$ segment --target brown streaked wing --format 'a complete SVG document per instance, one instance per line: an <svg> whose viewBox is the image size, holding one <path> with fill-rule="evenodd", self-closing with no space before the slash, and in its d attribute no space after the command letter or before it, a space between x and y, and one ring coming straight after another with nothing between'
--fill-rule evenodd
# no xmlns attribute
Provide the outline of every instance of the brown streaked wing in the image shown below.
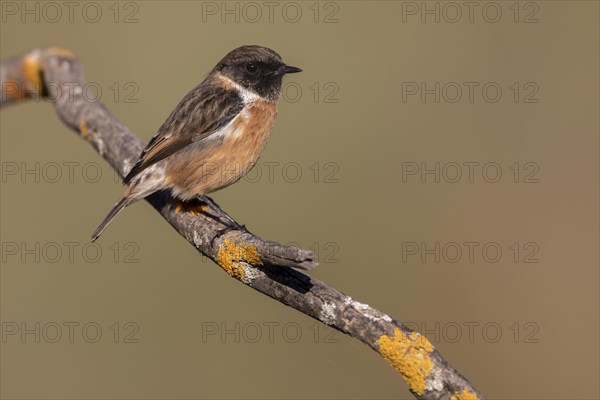
<svg viewBox="0 0 600 400"><path fill-rule="evenodd" d="M186 95L168 117L148 144L133 167L124 179L124 184L129 183L132 178L150 166L172 155L192 143L205 139L229 123L244 107L243 101L236 91L229 90L216 84L206 82L196 87Z"/></svg>

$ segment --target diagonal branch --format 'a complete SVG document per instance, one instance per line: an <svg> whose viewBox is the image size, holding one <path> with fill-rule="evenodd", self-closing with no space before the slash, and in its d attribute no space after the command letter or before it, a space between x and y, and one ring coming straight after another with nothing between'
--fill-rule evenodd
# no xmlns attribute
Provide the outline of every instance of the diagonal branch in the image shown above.
<svg viewBox="0 0 600 400"><path fill-rule="evenodd" d="M250 287L306 314L365 343L384 357L402 374L417 399L443 399L462 400L483 399L482 395L457 371L451 367L426 338L385 314L342 293L326 284L299 272L293 268L309 269L317 265L312 252L272 242L249 233L234 231L219 237L211 244L211 240L222 227L218 222L200 213L198 207L182 207L165 192L147 199L158 212L189 242L200 252L213 260L229 274ZM101 102L88 102L82 94L85 83L81 65L70 51L56 47L49 47L36 50L0 64L0 106L24 101L36 96L43 96L51 99L61 120L91 144L98 153L123 177L133 165L144 146Z"/></svg>

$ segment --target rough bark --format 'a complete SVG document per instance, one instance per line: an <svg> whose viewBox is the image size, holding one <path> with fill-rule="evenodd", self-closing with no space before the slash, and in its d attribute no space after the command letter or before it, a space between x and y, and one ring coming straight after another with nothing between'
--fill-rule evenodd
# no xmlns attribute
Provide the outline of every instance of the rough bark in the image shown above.
<svg viewBox="0 0 600 400"><path fill-rule="evenodd" d="M183 237L202 253L213 260L229 274L248 286L363 342L379 353L395 367L406 380L414 396L419 399L447 399L460 400L483 399L482 395L457 371L451 367L426 338L385 314L342 293L330 286L292 268L310 269L316 265L313 252L272 242L251 234L237 231L228 232L211 243L213 237L224 226L202 213L199 205L183 207L166 193L152 195L147 200ZM85 84L81 65L70 51L56 47L49 47L36 50L0 64L1 99L0 106L25 101L36 96L50 98L61 120L80 135L123 177L131 167L144 147L144 143L136 137L99 101L89 102L84 97L81 90Z"/></svg>

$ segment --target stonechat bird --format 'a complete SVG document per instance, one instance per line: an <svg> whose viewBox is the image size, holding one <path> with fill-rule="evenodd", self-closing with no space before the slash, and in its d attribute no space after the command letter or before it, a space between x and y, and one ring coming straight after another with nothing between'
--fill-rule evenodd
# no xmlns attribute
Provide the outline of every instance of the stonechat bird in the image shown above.
<svg viewBox="0 0 600 400"><path fill-rule="evenodd" d="M276 118L278 101L281 91L282 79L285 74L301 72L300 68L286 65L279 54L268 48L255 45L249 45L234 49L221 59L204 80L184 97L171 113L145 148L124 180L128 186L120 199L92 235L92 241L96 240L116 215L127 206L158 191L169 190L173 196L183 202L198 199L211 207L227 221L223 224L236 229L243 228L221 210L207 195L235 183L254 166L264 149Z"/></svg>

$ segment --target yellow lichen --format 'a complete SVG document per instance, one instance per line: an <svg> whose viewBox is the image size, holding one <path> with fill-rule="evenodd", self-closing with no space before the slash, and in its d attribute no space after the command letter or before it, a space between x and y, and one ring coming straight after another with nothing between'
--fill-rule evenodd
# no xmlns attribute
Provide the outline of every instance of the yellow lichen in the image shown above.
<svg viewBox="0 0 600 400"><path fill-rule="evenodd" d="M379 338L378 342L380 354L391 363L394 368L400 372L411 388L414 392L420 395L424 393L426 386L426 379L431 371L433 364L430 357L433 347L428 339L416 332L412 332L407 336L399 329L395 327L393 336L384 335Z"/></svg>
<svg viewBox="0 0 600 400"><path fill-rule="evenodd" d="M39 53L35 52L33 53L27 54L23 60L22 70L23 72L23 76L27 82L33 84L36 88L40 88L42 83L40 59Z"/></svg>
<svg viewBox="0 0 600 400"><path fill-rule="evenodd" d="M25 88L17 83L7 78L3 85L4 90L7 96L12 99L20 101L26 98L27 94Z"/></svg>
<svg viewBox="0 0 600 400"><path fill-rule="evenodd" d="M219 248L216 259L217 263L231 276L242 281L246 274L243 264L263 265L263 262L259 255L255 246L238 244L227 239L225 239L223 246Z"/></svg>
<svg viewBox="0 0 600 400"><path fill-rule="evenodd" d="M15 93L11 93L11 97L23 99L29 94L33 93L41 96L43 90L41 58L42 54L40 50L36 50L24 56L21 68L22 76L25 84L24 87L19 88L19 92ZM74 56L69 50L58 47L49 47L44 50L50 54L65 57L73 58Z"/></svg>
<svg viewBox="0 0 600 400"><path fill-rule="evenodd" d="M42 89L41 68L39 55L36 51L25 56L21 67L22 69L22 74L25 81L26 87L20 89L24 91L23 96L24 98L26 94L24 90L38 94L41 94Z"/></svg>
<svg viewBox="0 0 600 400"><path fill-rule="evenodd" d="M464 389L459 393L455 393L451 398L451 400L478 400L479 398L477 395L472 392L465 389Z"/></svg>
<svg viewBox="0 0 600 400"><path fill-rule="evenodd" d="M79 129L82 136L85 140L88 140L89 135L89 131L86 123L85 120L81 120L79 125Z"/></svg>
<svg viewBox="0 0 600 400"><path fill-rule="evenodd" d="M41 56L42 58L42 53L40 50L36 50L24 56L21 68L22 75L25 83L25 87L20 88L20 92L13 94L13 97L25 98L27 94L34 93L41 96L43 90ZM54 46L52 46L45 49L44 50L47 54L70 58L74 58L73 53L66 49Z"/></svg>

